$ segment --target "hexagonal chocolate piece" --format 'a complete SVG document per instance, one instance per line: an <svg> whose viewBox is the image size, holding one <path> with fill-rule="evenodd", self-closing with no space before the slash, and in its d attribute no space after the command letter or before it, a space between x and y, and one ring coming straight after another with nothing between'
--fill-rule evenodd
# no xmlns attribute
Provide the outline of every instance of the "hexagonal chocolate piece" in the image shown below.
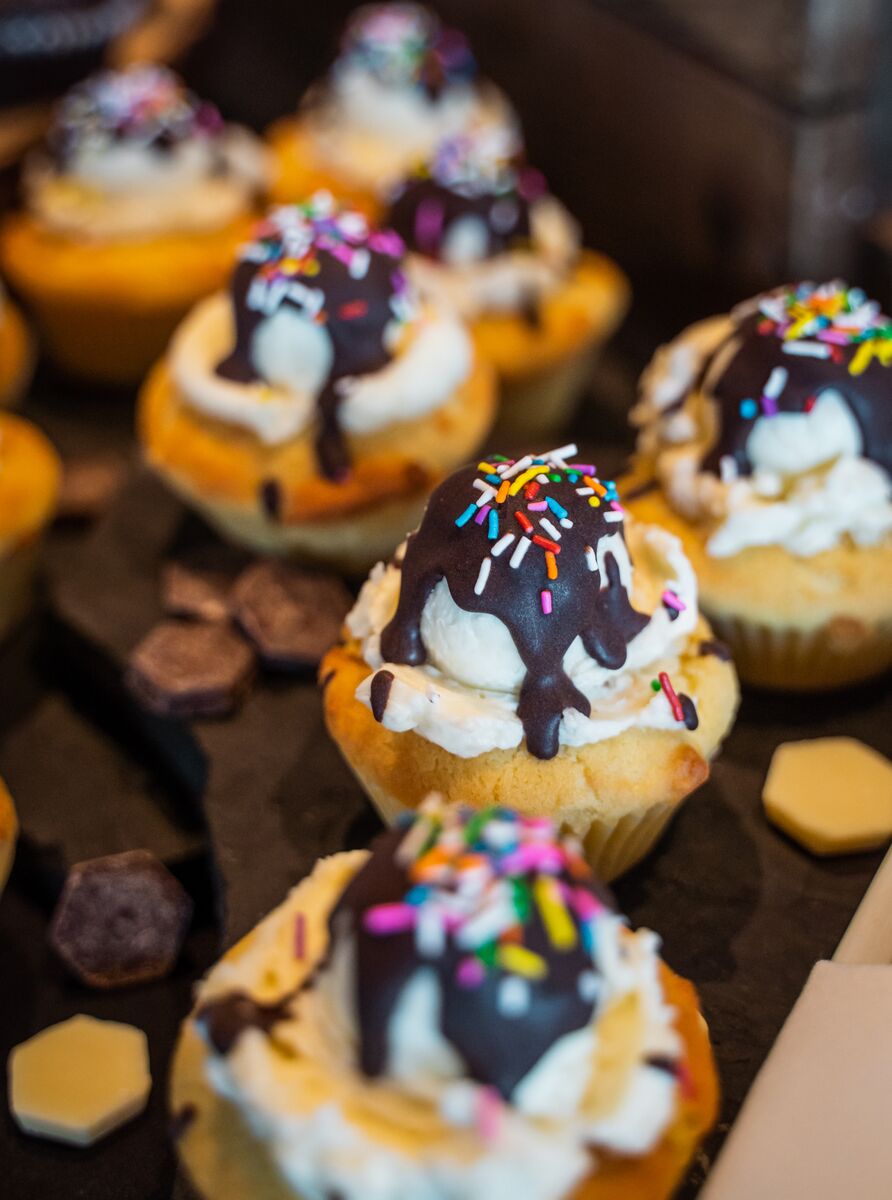
<svg viewBox="0 0 892 1200"><path fill-rule="evenodd" d="M301 571L278 562L264 561L250 566L237 580L231 599L233 614L246 635L254 645L264 665L275 670L295 670L317 664L323 655L337 639L344 619L352 606L352 597L341 580L333 576Z"/></svg>
<svg viewBox="0 0 892 1200"><path fill-rule="evenodd" d="M71 972L87 986L104 989L161 979L173 969L189 926L193 908L190 897L159 859L146 850L136 850L80 863L71 868L54 914L50 930L50 944Z"/></svg>
<svg viewBox="0 0 892 1200"><path fill-rule="evenodd" d="M187 617L210 622L226 621L229 616L228 596L231 588L231 581L224 572L206 567L175 561L163 565L161 580L162 604L165 612L173 616Z"/></svg>
<svg viewBox="0 0 892 1200"><path fill-rule="evenodd" d="M222 716L232 712L247 691L254 673L254 654L239 634L223 623L189 623L170 620L157 625L132 652L126 677L128 687L142 705L158 715L182 718Z"/></svg>

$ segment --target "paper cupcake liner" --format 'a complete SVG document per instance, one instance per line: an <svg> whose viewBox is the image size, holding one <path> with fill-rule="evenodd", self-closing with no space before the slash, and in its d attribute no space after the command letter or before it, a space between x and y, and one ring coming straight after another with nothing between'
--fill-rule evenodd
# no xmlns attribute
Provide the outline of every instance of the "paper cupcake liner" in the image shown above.
<svg viewBox="0 0 892 1200"><path fill-rule="evenodd" d="M546 371L538 371L533 375L499 379L499 414L492 438L510 445L515 442L531 445L566 425L572 417L590 379L601 344L600 340L594 344L589 343L581 350Z"/></svg>
<svg viewBox="0 0 892 1200"><path fill-rule="evenodd" d="M827 690L861 682L882 674L892 666L892 618L869 628L855 618L839 616L816 630L801 630L757 624L735 616L725 616L709 613L709 617L715 636L729 646L740 678L749 685L779 690Z"/></svg>

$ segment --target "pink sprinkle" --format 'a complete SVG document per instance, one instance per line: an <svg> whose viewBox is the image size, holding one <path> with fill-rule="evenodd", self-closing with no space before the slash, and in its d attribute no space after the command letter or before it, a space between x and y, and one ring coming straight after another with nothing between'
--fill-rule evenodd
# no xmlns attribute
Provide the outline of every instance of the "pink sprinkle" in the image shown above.
<svg viewBox="0 0 892 1200"><path fill-rule="evenodd" d="M364 926L371 933L381 935L404 932L415 927L416 920L416 910L410 905L402 903L377 905L366 912L363 919Z"/></svg>
<svg viewBox="0 0 892 1200"><path fill-rule="evenodd" d="M436 249L442 232L444 213L443 205L439 201L426 199L419 206L416 212L415 223L415 237L419 248L426 250Z"/></svg>
<svg viewBox="0 0 892 1200"><path fill-rule="evenodd" d="M620 512L625 512L621 505L618 501L612 500L614 501L610 501L610 506L612 510Z"/></svg>
<svg viewBox="0 0 892 1200"><path fill-rule="evenodd" d="M527 505L528 510L538 512L547 510L548 506L546 502L543 501L539 502L534 502Z"/></svg>
<svg viewBox="0 0 892 1200"><path fill-rule="evenodd" d="M850 338L849 333L830 329L818 332L817 337L819 341L841 345L848 345Z"/></svg>
<svg viewBox="0 0 892 1200"><path fill-rule="evenodd" d="M497 1137L499 1132L501 1107L499 1095L494 1088L488 1086L480 1089L477 1110L477 1129L484 1141L493 1142Z"/></svg>
<svg viewBox="0 0 892 1200"><path fill-rule="evenodd" d="M500 869L503 874L515 874L536 871L548 873L559 872L563 865L561 854L556 846L545 843L530 842L519 846L517 850L505 856L500 865Z"/></svg>
<svg viewBox="0 0 892 1200"><path fill-rule="evenodd" d="M667 589L662 593L661 600L667 606L678 612L682 612L686 610L686 606L682 600L673 592Z"/></svg>
<svg viewBox="0 0 892 1200"><path fill-rule="evenodd" d="M776 401L774 398L764 394L761 398L761 402L763 411L767 416L773 416L777 414L778 410L778 406Z"/></svg>
<svg viewBox="0 0 892 1200"><path fill-rule="evenodd" d="M401 257L405 248L402 238L393 230L374 230L368 238L368 245L374 251L382 253L395 258Z"/></svg>
<svg viewBox="0 0 892 1200"><path fill-rule="evenodd" d="M306 956L306 921L304 913L300 912L296 916L294 935L294 946L295 958L299 961L303 961Z"/></svg>
<svg viewBox="0 0 892 1200"><path fill-rule="evenodd" d="M571 902L580 920L587 921L596 917L603 911L604 907L590 892L583 888L575 888L573 893Z"/></svg>
<svg viewBox="0 0 892 1200"><path fill-rule="evenodd" d="M540 595L542 611L546 616L552 613L552 594L550 589L543 589Z"/></svg>
<svg viewBox="0 0 892 1200"><path fill-rule="evenodd" d="M473 957L466 957L460 963L457 970L456 979L460 987L470 989L480 986L485 980L485 969L480 961Z"/></svg>
<svg viewBox="0 0 892 1200"><path fill-rule="evenodd" d="M591 464L586 464L575 463L567 465L570 471L596 476L596 467Z"/></svg>
<svg viewBox="0 0 892 1200"><path fill-rule="evenodd" d="M487 504L479 510L475 518L475 523L482 525L488 514L491 510L491 505Z"/></svg>

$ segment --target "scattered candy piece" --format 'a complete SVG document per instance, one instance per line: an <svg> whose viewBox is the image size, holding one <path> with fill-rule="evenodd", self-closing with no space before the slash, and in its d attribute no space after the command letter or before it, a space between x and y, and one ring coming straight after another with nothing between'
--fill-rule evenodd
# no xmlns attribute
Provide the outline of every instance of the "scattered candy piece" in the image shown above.
<svg viewBox="0 0 892 1200"><path fill-rule="evenodd" d="M104 514L125 482L129 468L128 462L120 456L106 454L73 458L65 461L57 512L61 519L84 521L94 520Z"/></svg>
<svg viewBox="0 0 892 1200"><path fill-rule="evenodd" d="M18 827L15 811L12 800L2 780L0 780L0 893L3 890L13 862Z"/></svg>
<svg viewBox="0 0 892 1200"><path fill-rule="evenodd" d="M781 744L775 751L763 789L763 801L767 816L785 832L815 854L828 855L862 851L881 846L892 836L892 762L853 738L837 737Z"/></svg>
<svg viewBox="0 0 892 1200"><path fill-rule="evenodd" d="M176 962L191 919L193 906L189 896L160 860L146 850L137 850L78 863L70 871L55 911L50 931L50 944L72 973L88 986L105 989L159 979L169 974Z"/></svg>
<svg viewBox="0 0 892 1200"><path fill-rule="evenodd" d="M344 619L352 606L353 599L343 583L336 577L301 571L276 562L259 562L246 569L236 582L232 597L232 607L237 622L254 645L264 665L272 669L291 670L316 664L337 639Z"/></svg>
<svg viewBox="0 0 892 1200"><path fill-rule="evenodd" d="M13 1049L8 1063L10 1103L14 1119L25 1132L81 1146L89 1146L140 1113L147 1103L151 1085L146 1037L142 1030L116 1022L101 1021L85 1015L80 1015L50 1027Z"/></svg>
<svg viewBox="0 0 892 1200"><path fill-rule="evenodd" d="M223 716L233 711L247 690L254 672L254 656L250 648L239 635L224 624L196 624L177 621L166 621L154 628L133 651L126 677L129 688L142 705L158 715L183 718Z"/></svg>

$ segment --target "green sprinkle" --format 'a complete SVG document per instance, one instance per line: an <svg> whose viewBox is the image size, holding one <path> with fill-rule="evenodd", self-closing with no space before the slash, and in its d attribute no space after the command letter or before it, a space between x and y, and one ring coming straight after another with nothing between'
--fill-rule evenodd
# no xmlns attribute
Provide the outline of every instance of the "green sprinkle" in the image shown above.
<svg viewBox="0 0 892 1200"><path fill-rule="evenodd" d="M651 681L651 688L654 692L658 692L662 689L659 680L655 679Z"/></svg>
<svg viewBox="0 0 892 1200"><path fill-rule="evenodd" d="M560 473L553 472L549 474L549 479L554 482L559 483L562 481L562 477Z"/></svg>
<svg viewBox="0 0 892 1200"><path fill-rule="evenodd" d="M532 905L529 887L527 884L515 878L511 880L513 891L514 906L517 912L519 923L526 924L531 914Z"/></svg>
<svg viewBox="0 0 892 1200"><path fill-rule="evenodd" d="M475 955L480 962L485 966L489 968L494 968L496 964L496 960L498 945L495 940L491 940L476 949Z"/></svg>

